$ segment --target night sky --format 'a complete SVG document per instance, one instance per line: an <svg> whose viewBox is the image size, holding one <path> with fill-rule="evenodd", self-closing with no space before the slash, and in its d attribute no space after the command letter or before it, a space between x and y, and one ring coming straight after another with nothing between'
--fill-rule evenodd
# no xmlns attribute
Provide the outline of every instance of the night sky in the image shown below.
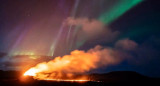
<svg viewBox="0 0 160 86"><path fill-rule="evenodd" d="M62 56L68 54L75 49L84 50L86 51L98 45L105 47L109 47L115 50L122 51L126 53L129 58L123 60L121 63L89 71L90 72L94 72L103 73L113 71L135 71L141 74L154 77L160 77L160 37L160 2L157 0L0 0L0 70L21 70L24 65L28 64L28 66L36 64L37 62L46 61L50 60L57 56ZM34 57L28 57L23 55L28 55ZM124 57L126 55L121 55Z"/></svg>

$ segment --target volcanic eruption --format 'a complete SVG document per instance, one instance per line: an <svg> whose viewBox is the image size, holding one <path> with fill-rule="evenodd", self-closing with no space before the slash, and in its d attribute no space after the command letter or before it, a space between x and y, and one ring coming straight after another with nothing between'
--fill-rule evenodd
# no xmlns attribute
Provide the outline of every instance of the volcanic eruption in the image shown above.
<svg viewBox="0 0 160 86"><path fill-rule="evenodd" d="M89 79L85 76L82 76L78 77L75 75L82 74L96 68L102 67L110 65L117 64L123 60L122 56L119 55L120 52L110 48L104 48L101 46L97 45L96 47L85 52L85 51L80 50L76 50L72 51L70 55L65 55L62 57L57 57L54 59L48 62L43 62L38 64L34 67L31 68L24 73L24 76L33 76L34 79L43 80L55 80L53 79L59 80L63 79L64 80L83 80L87 80Z"/></svg>

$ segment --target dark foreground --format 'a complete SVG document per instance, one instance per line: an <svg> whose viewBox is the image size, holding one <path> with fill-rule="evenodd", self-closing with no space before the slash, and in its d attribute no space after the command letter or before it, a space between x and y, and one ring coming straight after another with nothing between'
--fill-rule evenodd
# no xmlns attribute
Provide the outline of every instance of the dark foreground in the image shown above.
<svg viewBox="0 0 160 86"><path fill-rule="evenodd" d="M56 81L47 81L39 80L35 80L31 78L26 79L21 78L17 78L17 72L8 72L0 71L0 86L137 86L143 85L142 86L160 86L160 79L158 78L152 78L141 75L135 72L123 71L114 72L103 74L89 74L88 77L94 79L95 81L79 82L72 82ZM99 82L95 82L97 81L101 81Z"/></svg>
<svg viewBox="0 0 160 86"><path fill-rule="evenodd" d="M146 86L144 85L149 86L147 85L152 86L159 86L160 84L157 82L150 81L144 82L140 82L142 81L138 82L110 82L112 83L106 82L89 82L91 81L87 82L63 82L47 81L37 81L27 82L23 82L16 80L8 80L10 81L5 81L1 82L0 86L137 86L135 85L140 86L138 85Z"/></svg>

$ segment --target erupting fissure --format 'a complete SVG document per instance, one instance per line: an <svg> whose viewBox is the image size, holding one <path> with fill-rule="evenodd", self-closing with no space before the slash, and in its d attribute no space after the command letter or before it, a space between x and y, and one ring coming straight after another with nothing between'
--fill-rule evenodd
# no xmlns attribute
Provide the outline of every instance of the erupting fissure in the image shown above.
<svg viewBox="0 0 160 86"><path fill-rule="evenodd" d="M29 70L24 73L24 76L33 76L34 79L43 80L78 80L87 80L89 79L85 76L78 76L76 75L83 74L91 70L100 67L111 65L119 63L122 59L118 54L118 52L113 49L109 48L104 48L98 45L96 47L85 52L85 51L80 50L76 50L72 51L70 55L66 55L62 57L57 57L54 59L48 62L43 62L38 64L34 67L30 68Z"/></svg>

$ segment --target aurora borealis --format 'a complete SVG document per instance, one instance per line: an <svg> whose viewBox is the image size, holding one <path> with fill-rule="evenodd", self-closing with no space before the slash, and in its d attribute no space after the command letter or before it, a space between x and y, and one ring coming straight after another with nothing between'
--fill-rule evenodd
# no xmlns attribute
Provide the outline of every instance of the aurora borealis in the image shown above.
<svg viewBox="0 0 160 86"><path fill-rule="evenodd" d="M9 49L9 54L14 55L20 54L23 55L27 54L32 55L34 54L39 55L43 55L52 56L54 53L58 42L63 37L59 38L62 34L64 28L69 30L66 31L67 37L67 41L71 41L72 41L73 38L69 36L73 35L71 32L71 28L76 28L78 27L73 27L73 24L68 27L64 27L62 23L65 18L70 17L90 17L90 13L85 12L85 7L86 8L91 11L95 14L100 16L97 16L98 19L105 24L108 24L120 16L127 11L132 7L140 2L142 0L130 1L124 0L116 1L97 1L93 1L91 5L87 6L87 3L91 3L89 2L78 0L76 0L71 2L65 3L66 1L56 1L54 2L59 4L53 6L53 10L52 7L48 7L45 6L49 3L48 2L44 3L42 3L43 1L36 5L42 5L39 7L33 7L34 9L30 8L34 5L31 5L29 9L28 5L34 3L28 2L25 7L16 12L17 14L22 11L23 14L18 14L24 18L19 18L18 16L14 15L14 17L16 17L20 19L14 26L14 30L10 31L10 33L8 33L9 38L15 39L12 44L9 44L9 46L4 46L9 48L6 49ZM101 6L105 6L104 2L106 3L109 2L113 6L108 7L104 7L109 10L107 11L103 9L105 12L94 13L97 11L93 9L100 9ZM44 10L48 9L49 8L48 12L44 13L40 10ZM24 3L19 1L19 3L15 1L15 4L10 4L12 5ZM99 3L100 7L95 7L94 5L98 3L97 2ZM70 42L69 45L72 49L73 44ZM35 19L34 18L36 18L38 14L39 18ZM20 28L24 28L24 31L19 31L23 29ZM25 9L25 11L24 12L21 10ZM49 4L49 6L52 6L52 4ZM57 14L61 14L59 16L59 18ZM35 24L30 22L33 22L34 20ZM72 9L68 9L72 7L73 5ZM80 45L79 46L83 45L83 43ZM86 15L82 15L85 13ZM84 7L80 7L83 6L84 4ZM19 34L16 33L19 32ZM80 12L83 11L84 11L84 12ZM34 17L31 19L30 18ZM110 18L105 18L108 17ZM77 33L76 29L75 30Z"/></svg>
<svg viewBox="0 0 160 86"><path fill-rule="evenodd" d="M99 16L100 21L104 22L104 23L108 24L112 22L118 18L118 17L122 15L127 11L133 7L141 2L143 0L120 0L116 2L117 3L105 12L106 13L101 14L100 18Z"/></svg>
<svg viewBox="0 0 160 86"><path fill-rule="evenodd" d="M22 65L19 66L18 64L24 63L36 62L37 59L42 59L45 61L52 59L57 56L62 56L68 54L72 51L77 49L84 50L88 50L96 45L100 45L113 48L117 50L125 47L120 44L120 48L115 47L119 40L125 39L134 41L137 45L136 49L131 51L121 50L130 55L131 58L125 60L120 64L105 68L91 71L92 72L106 72L116 70L127 70L136 71L141 73L145 75L154 76L159 76L160 68L156 65L159 65L159 58L160 44L159 29L159 19L158 5L156 1L148 0L1 0L0 3L0 65L1 63L0 69L6 70L15 69L20 69ZM29 58L27 57L15 57L20 55L28 55L33 56Z"/></svg>

